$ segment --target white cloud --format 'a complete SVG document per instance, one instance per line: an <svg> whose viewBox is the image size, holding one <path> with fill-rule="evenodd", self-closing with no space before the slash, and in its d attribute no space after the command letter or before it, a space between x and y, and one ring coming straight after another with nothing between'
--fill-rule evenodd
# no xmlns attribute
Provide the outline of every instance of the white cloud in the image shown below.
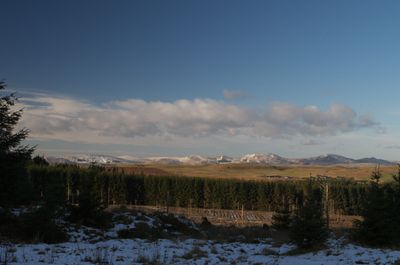
<svg viewBox="0 0 400 265"><path fill-rule="evenodd" d="M24 99L21 103L25 108L22 124L31 130L31 136L43 139L57 139L98 143L105 142L122 143L126 140L139 139L149 139L160 138L165 139L169 137L180 138L195 138L216 135L231 137L237 135L258 136L276 139L297 136L324 136L353 131L366 127L377 127L378 125L370 116L358 115L349 107L337 104L333 105L326 111L319 110L316 106L297 106L287 103L274 103L262 112L210 99L179 100L172 102L148 101L133 99L114 101L100 105L96 105L71 98L54 97L42 94L38 94Z"/></svg>
<svg viewBox="0 0 400 265"><path fill-rule="evenodd" d="M320 110L315 106L308 106L302 107L293 105L286 103L278 102L271 105L265 113L262 121L258 122L257 126L255 127L256 133L268 137L286 137L294 135L314 136L333 135L356 130L365 127L374 127L379 124L371 118L366 119L364 115L358 116L354 110L344 105L336 104L331 105L329 109L325 111Z"/></svg>

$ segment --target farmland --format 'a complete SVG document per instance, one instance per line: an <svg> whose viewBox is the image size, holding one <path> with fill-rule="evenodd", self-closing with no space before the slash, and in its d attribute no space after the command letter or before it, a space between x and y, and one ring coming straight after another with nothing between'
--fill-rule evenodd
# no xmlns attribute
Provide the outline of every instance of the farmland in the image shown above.
<svg viewBox="0 0 400 265"><path fill-rule="evenodd" d="M263 180L286 179L299 179L309 177L310 175L315 176L319 175L333 177L333 178L340 177L362 181L368 180L371 173L376 166L371 164L363 165L342 165L320 166L305 166L301 165L291 166L279 166L248 164L217 164L195 165L175 165L153 164L145 164L143 165L122 165L118 166L126 173L132 173L162 176L170 175L171 176L186 176L208 178L228 178L246 180ZM382 181L390 181L392 174L397 173L397 166L380 166L380 171L382 175Z"/></svg>

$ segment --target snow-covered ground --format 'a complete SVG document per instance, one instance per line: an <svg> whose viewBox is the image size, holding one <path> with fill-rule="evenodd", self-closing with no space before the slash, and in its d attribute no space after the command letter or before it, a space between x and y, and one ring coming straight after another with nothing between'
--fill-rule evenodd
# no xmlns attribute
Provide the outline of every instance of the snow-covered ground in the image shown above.
<svg viewBox="0 0 400 265"><path fill-rule="evenodd" d="M161 221L160 215L149 215L141 213L119 213L114 216L113 227L105 231L81 226L77 227L70 225L68 233L70 237L70 242L57 244L0 244L0 264L28 264L35 265L56 264L71 265L86 264L109 265L160 264L270 264L278 265L321 264L327 265L334 264L400 264L397 260L400 260L400 251L367 248L348 243L343 239L330 239L327 243L327 248L316 252L293 256L288 255L288 251L295 249L295 246L288 244L278 244L269 238L260 239L259 243L228 242L200 239L192 239L182 235L173 236L169 239L150 240L146 239L118 239L118 231L137 228L145 224L151 228L161 228L164 232L171 228L168 232L172 236L177 234L172 225ZM179 221L185 223L190 229L200 229L195 223L181 217L177 217Z"/></svg>
<svg viewBox="0 0 400 265"><path fill-rule="evenodd" d="M364 248L350 244L342 245L340 240L331 240L329 244L330 248L322 251L295 256L289 256L284 254L294 247L289 245L275 246L271 243L248 244L244 243L221 243L210 241L187 239L189 240L157 240L152 242L138 239L126 239L122 240L109 240L92 244L87 242L75 243L68 243L49 245L45 244L19 245L8 247L10 264L66 264L70 265L83 264L113 264L117 265L149 264L276 264L294 265L308 264L394 264L400 256L400 251L394 251ZM0 250L0 254L3 258L7 247L3 246Z"/></svg>

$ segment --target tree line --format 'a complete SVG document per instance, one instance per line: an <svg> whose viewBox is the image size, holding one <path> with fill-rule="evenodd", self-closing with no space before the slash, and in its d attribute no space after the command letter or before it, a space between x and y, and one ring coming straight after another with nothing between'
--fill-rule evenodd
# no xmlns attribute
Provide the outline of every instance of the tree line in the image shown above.
<svg viewBox="0 0 400 265"><path fill-rule="evenodd" d="M106 169L101 167L93 166L86 168L70 165L52 165L34 164L27 167L32 185L33 198L37 201L51 201L59 203L78 204L81 197L89 193L103 206L119 204L169 206L203 208L234 209L269 211L274 211L286 202L292 210L304 202L304 196L308 184L305 180L291 181L252 181L229 179L218 179L191 177L157 176L149 176L124 174L115 169ZM329 196L330 211L338 214L355 215L360 214L363 201L369 186L362 183L343 180L327 180L330 189ZM320 189L318 183L314 182L312 189Z"/></svg>

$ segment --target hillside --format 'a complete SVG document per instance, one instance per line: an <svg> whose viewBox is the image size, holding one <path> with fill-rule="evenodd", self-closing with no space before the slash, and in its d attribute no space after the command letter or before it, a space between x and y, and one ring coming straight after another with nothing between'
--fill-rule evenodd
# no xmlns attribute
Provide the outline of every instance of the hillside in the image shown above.
<svg viewBox="0 0 400 265"><path fill-rule="evenodd" d="M249 164L272 165L278 166L297 165L346 165L367 164L394 165L395 162L390 161L373 157L357 159L354 159L335 154L329 154L306 158L286 158L273 153L268 153L264 154L260 153L253 153L234 158L226 155L210 156L193 155L185 156L165 156L139 157L127 155L117 156L113 156L101 154L82 154L60 157L47 156L46 158L51 164L58 163L93 164L154 164L177 165L194 165L217 164Z"/></svg>

